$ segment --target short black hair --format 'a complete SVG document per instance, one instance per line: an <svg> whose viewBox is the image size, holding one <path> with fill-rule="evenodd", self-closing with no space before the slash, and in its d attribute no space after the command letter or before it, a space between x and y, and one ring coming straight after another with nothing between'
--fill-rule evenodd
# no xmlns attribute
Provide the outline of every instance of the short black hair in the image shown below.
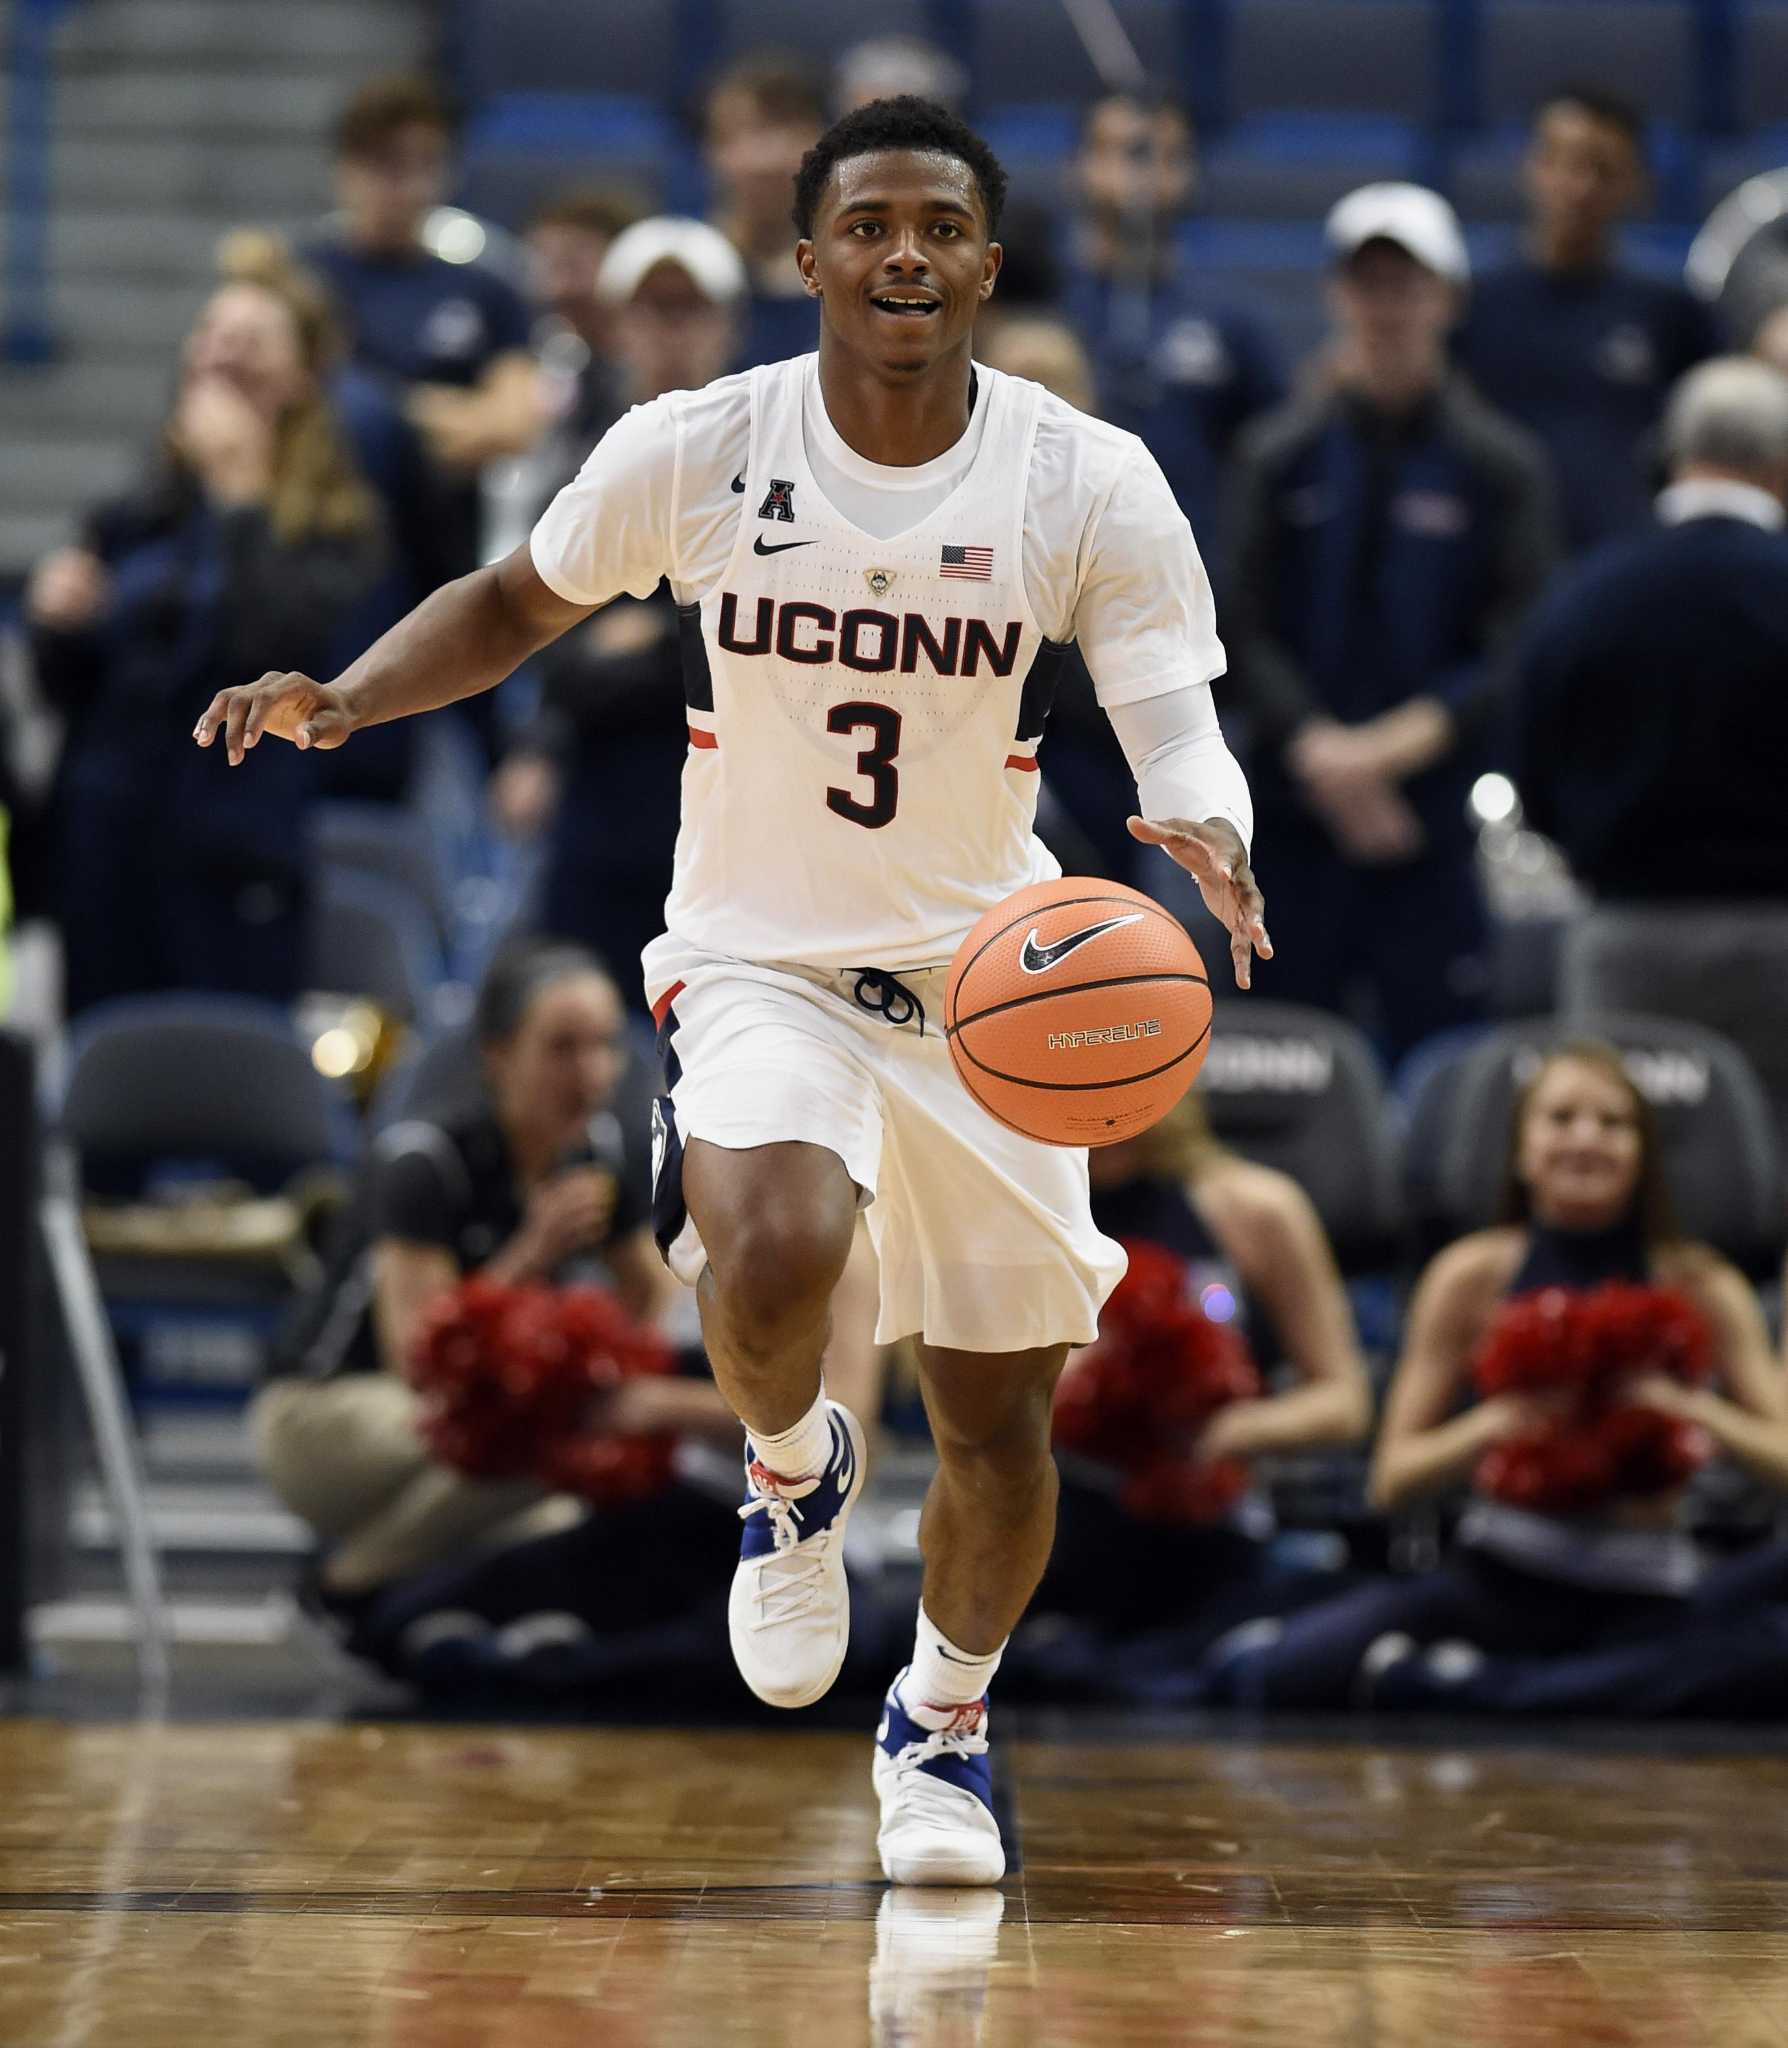
<svg viewBox="0 0 1788 2048"><path fill-rule="evenodd" d="M972 172L982 198L990 236L997 232L1007 192L1007 175L989 145L958 116L939 103L909 94L870 101L839 118L804 155L796 176L793 221L802 239L812 238L820 195L832 170L844 160L883 150L929 151L957 158Z"/></svg>
<svg viewBox="0 0 1788 2048"><path fill-rule="evenodd" d="M1534 111L1535 124L1556 107L1571 106L1579 109L1601 124L1614 129L1624 136L1641 159L1647 155L1648 131L1646 118L1634 103L1619 95L1596 86L1573 81L1563 84L1545 95Z"/></svg>

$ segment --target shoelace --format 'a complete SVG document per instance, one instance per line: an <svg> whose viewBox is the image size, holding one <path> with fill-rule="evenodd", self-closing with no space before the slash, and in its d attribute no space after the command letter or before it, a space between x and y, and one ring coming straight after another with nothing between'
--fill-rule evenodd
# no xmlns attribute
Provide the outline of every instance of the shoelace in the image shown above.
<svg viewBox="0 0 1788 2048"><path fill-rule="evenodd" d="M924 1764L945 1756L967 1758L988 1754L989 1744L983 1731L984 1720L971 1730L942 1730L929 1732L924 1742L907 1744L895 1758L895 1769L903 1775L918 1771ZM950 1787L953 1792L960 1788Z"/></svg>
<svg viewBox="0 0 1788 2048"><path fill-rule="evenodd" d="M892 1025L898 1027L917 1019L921 1038L925 1033L926 1015L924 1006L918 995L891 972L873 968L846 970L857 975L853 993L854 1000L867 1011L881 1015Z"/></svg>
<svg viewBox="0 0 1788 2048"><path fill-rule="evenodd" d="M834 1531L824 1530L810 1539L801 1549L798 1557L790 1555L802 1541L796 1525L803 1520L798 1503L767 1489L761 1489L736 1511L742 1521L757 1513L765 1512L770 1522L774 1555L757 1575L758 1613L749 1626L756 1630L798 1618L812 1606L820 1591L820 1581ZM760 1486L754 1472L752 1485Z"/></svg>
<svg viewBox="0 0 1788 2048"><path fill-rule="evenodd" d="M970 1758L987 1754L989 1745L984 1733L943 1731L930 1732L924 1741L907 1745L894 1760L899 1787L900 1810L903 1818L915 1818L947 1829L961 1828L965 1819L964 1799L979 1808L980 1803L973 1793L923 1772L922 1765L942 1757Z"/></svg>

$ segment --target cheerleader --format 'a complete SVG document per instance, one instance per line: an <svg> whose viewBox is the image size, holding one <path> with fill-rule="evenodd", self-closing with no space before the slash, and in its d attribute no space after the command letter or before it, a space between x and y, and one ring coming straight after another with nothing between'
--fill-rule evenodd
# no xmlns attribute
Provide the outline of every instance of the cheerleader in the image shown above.
<svg viewBox="0 0 1788 2048"><path fill-rule="evenodd" d="M1788 1386L1771 1355L1759 1307L1745 1279L1707 1246L1683 1239L1672 1224L1652 1117L1614 1049L1577 1042L1546 1057L1515 1102L1502 1223L1453 1243L1429 1264L1413 1300L1370 1478L1373 1505L1397 1513L1465 1482L1473 1490L1441 1566L1419 1577L1382 1580L1297 1616L1271 1641L1255 1640L1206 1671L1214 1697L1288 1707L1415 1703L1410 1688L1381 1682L1406 1677L1412 1657L1450 1684L1450 1704L1474 1704L1459 1684L1491 1658L1549 1659L1652 1641L1691 1622L1705 1563L1680 1521L1684 1480L1704 1457L1725 1450L1775 1485L1788 1485ZM1581 1376L1618 1312L1635 1369L1586 1392ZM1549 1316L1559 1336L1551 1383L1530 1339ZM1525 1305L1520 1330L1509 1321L1509 1304ZM1663 1291L1608 1295L1610 1285Z"/></svg>

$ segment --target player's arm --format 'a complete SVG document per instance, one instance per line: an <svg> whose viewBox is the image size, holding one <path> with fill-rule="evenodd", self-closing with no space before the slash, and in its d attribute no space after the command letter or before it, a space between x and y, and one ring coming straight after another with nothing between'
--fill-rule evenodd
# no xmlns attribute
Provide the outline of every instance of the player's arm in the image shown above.
<svg viewBox="0 0 1788 2048"><path fill-rule="evenodd" d="M1249 987L1253 955L1271 956L1262 896L1250 866L1252 806L1244 775L1222 737L1208 683L1225 668L1210 585L1194 539L1157 464L1138 446L1116 477L1092 524L1074 608L1074 624L1101 702L1136 776L1141 815L1128 821L1133 836L1161 847L1198 882L1204 902L1229 932L1236 986Z"/></svg>
<svg viewBox="0 0 1788 2048"><path fill-rule="evenodd" d="M577 478L561 491L527 542L504 560L444 586L389 631L330 685L299 674L269 674L253 685L218 693L198 723L194 738L205 747L223 732L232 766L267 732L305 747L339 747L358 728L438 708L492 689L526 659L623 591L646 596L671 569L674 482L680 435L666 401L655 401L628 414L604 435Z"/></svg>
<svg viewBox="0 0 1788 2048"><path fill-rule="evenodd" d="M525 543L504 560L445 585L385 633L331 685L297 673L271 672L253 684L219 692L198 721L193 737L206 748L222 733L232 767L267 733L303 747L338 748L359 728L435 709L489 690L594 608L566 601L542 581Z"/></svg>

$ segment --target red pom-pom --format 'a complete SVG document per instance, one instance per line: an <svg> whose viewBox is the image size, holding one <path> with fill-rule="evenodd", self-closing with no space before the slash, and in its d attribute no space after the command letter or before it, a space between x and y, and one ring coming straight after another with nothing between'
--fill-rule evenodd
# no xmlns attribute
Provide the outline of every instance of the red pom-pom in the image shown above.
<svg viewBox="0 0 1788 2048"><path fill-rule="evenodd" d="M1189 1269L1177 1256L1151 1243L1126 1244L1130 1269L1104 1308L1098 1340L1075 1360L1059 1385L1053 1436L1057 1446L1112 1468L1124 1476L1119 1498L1128 1512L1147 1520L1205 1521L1218 1519L1231 1508L1249 1483L1245 1465L1201 1463L1186 1450L1221 1406L1259 1394L1261 1381L1238 1332L1208 1319L1190 1295Z"/></svg>
<svg viewBox="0 0 1788 2048"><path fill-rule="evenodd" d="M478 1477L531 1476L610 1504L646 1497L668 1480L672 1440L593 1431L589 1416L601 1393L631 1376L667 1372L673 1361L668 1345L632 1321L614 1297L598 1289L509 1288L473 1276L427 1310L406 1370L423 1398L420 1431L440 1460Z"/></svg>
<svg viewBox="0 0 1788 2048"><path fill-rule="evenodd" d="M1473 1368L1480 1393L1561 1392L1575 1397L1557 1423L1493 1448L1480 1463L1476 1481L1482 1490L1513 1504L1559 1514L1588 1512L1612 1498L1653 1496L1680 1487L1713 1451L1705 1432L1654 1409L1622 1402L1619 1389L1641 1375L1660 1373L1689 1384L1707 1378L1713 1367L1712 1337L1705 1318L1693 1302L1675 1290L1612 1282L1579 1294L1555 1287L1505 1302L1479 1348Z"/></svg>

